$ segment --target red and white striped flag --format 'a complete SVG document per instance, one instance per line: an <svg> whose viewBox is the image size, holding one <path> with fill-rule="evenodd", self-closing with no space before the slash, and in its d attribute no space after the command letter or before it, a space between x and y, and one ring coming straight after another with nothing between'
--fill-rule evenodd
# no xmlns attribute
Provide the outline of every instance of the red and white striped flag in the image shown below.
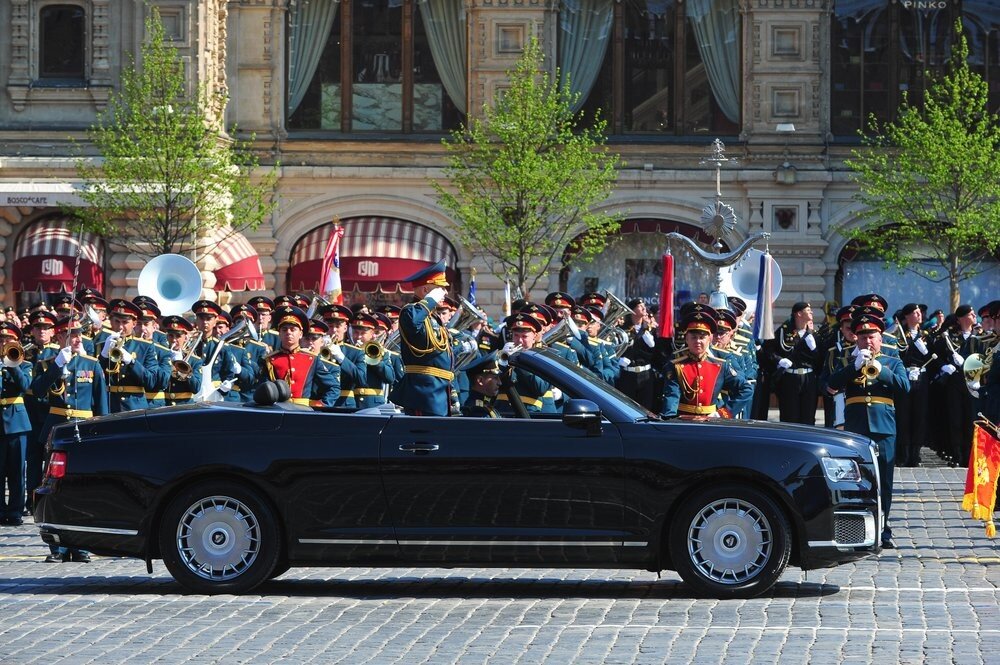
<svg viewBox="0 0 1000 665"><path fill-rule="evenodd" d="M329 241L324 254L321 272L321 281L320 290L326 299L335 304L343 304L343 298L339 267L339 244L345 232L343 227L338 224L338 220L334 220Z"/></svg>

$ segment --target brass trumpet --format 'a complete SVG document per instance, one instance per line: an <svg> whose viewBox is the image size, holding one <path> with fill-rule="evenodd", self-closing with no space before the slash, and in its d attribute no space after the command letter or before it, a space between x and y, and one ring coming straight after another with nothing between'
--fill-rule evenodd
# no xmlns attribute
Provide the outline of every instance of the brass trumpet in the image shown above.
<svg viewBox="0 0 1000 665"><path fill-rule="evenodd" d="M115 339L113 346L109 349L108 356L109 360L114 363L121 363L125 349L124 350L125 338L120 336Z"/></svg>
<svg viewBox="0 0 1000 665"><path fill-rule="evenodd" d="M363 350L365 357L365 363L372 366L380 364L384 356L386 349L378 340L373 340L368 342L363 346Z"/></svg>
<svg viewBox="0 0 1000 665"><path fill-rule="evenodd" d="M24 360L25 349L18 341L11 341L0 347L0 354L5 359L13 363L20 363Z"/></svg>

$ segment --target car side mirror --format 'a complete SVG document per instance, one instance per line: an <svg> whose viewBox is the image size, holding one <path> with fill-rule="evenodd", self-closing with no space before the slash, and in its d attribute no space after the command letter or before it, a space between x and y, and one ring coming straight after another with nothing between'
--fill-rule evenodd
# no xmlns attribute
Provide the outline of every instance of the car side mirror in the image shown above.
<svg viewBox="0 0 1000 665"><path fill-rule="evenodd" d="M602 417L600 409L597 404L589 400L581 399L571 399L563 406L562 419L563 424L574 429L583 429L590 438L602 435Z"/></svg>

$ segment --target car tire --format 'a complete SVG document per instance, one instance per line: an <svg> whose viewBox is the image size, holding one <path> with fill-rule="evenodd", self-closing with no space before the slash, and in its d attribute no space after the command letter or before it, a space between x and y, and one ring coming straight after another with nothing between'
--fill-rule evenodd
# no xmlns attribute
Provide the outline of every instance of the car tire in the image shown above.
<svg viewBox="0 0 1000 665"><path fill-rule="evenodd" d="M717 598L752 598L771 589L786 567L791 553L791 530L788 520L780 508L765 494L747 485L725 485L701 491L685 500L672 521L668 537L668 546L675 569L686 583L700 593Z"/></svg>
<svg viewBox="0 0 1000 665"><path fill-rule="evenodd" d="M191 591L206 594L232 593L237 594L249 591L269 579L279 560L280 552L277 523L273 511L257 492L234 482L200 483L184 490L170 502L163 515L159 531L160 551L165 565L175 580Z"/></svg>

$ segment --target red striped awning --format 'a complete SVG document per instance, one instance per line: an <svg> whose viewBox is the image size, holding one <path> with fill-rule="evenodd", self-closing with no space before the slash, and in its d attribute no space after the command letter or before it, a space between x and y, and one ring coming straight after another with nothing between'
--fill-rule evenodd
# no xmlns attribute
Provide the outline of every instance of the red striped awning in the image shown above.
<svg viewBox="0 0 1000 665"><path fill-rule="evenodd" d="M103 243L98 235L87 232L80 234L77 220L71 217L60 216L47 218L30 225L21 233L16 242L14 260L11 272L13 291L72 292L78 249L81 249L77 289L89 287L103 292L103 279L104 251Z"/></svg>
<svg viewBox="0 0 1000 665"><path fill-rule="evenodd" d="M265 288L263 273L258 253L242 233L235 233L223 239L213 250L212 254L220 266L214 272L216 278L215 291L259 291Z"/></svg>
<svg viewBox="0 0 1000 665"><path fill-rule="evenodd" d="M360 217L340 221L345 230L340 246L340 268L343 291L386 292L411 291L402 280L421 269L443 259L449 264L449 281L454 281L457 255L451 243L440 233L414 222L384 217ZM333 224L327 223L307 233L294 246L290 263L288 286L290 291L318 291L323 257Z"/></svg>

